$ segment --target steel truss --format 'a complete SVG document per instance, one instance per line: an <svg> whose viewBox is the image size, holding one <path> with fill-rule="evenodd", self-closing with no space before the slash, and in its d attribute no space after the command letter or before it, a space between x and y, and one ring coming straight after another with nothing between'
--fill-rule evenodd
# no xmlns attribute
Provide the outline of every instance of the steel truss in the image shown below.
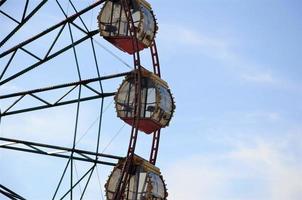
<svg viewBox="0 0 302 200"><path fill-rule="evenodd" d="M76 160L88 162L112 166L116 166L118 160L122 159L122 157L107 154L99 153L88 151L77 149L68 148L64 147L51 145L26 141L7 138L0 137L0 148L20 151L32 153L37 154L63 158L70 158L70 153L74 152L73 159ZM106 159L111 161L103 161L99 160L100 158Z"/></svg>
<svg viewBox="0 0 302 200"><path fill-rule="evenodd" d="M127 184L129 184L130 178L130 172L132 169L133 158L135 151L138 133L138 125L140 120L141 104L141 70L142 68L140 60L140 55L139 51L133 52L134 69L138 70L135 76L134 81L135 89L134 112L134 118L132 126L131 135L128 148L127 159L122 169L121 176L116 189L116 192L113 197L114 200L120 200L124 198L124 192L126 188ZM128 28L130 32L130 36L132 37L132 43L133 49L138 49L138 42L137 35L128 0L120 0L122 6L125 12L126 17L128 21ZM160 133L160 129L153 133L153 139L150 156L149 162L155 166L159 147ZM158 54L155 39L150 48L151 56L152 60L153 70L156 75L160 77L161 76L160 71L160 67Z"/></svg>
<svg viewBox="0 0 302 200"><path fill-rule="evenodd" d="M12 200L27 200L21 196L8 188L0 184L0 193L7 197L8 198Z"/></svg>
<svg viewBox="0 0 302 200"><path fill-rule="evenodd" d="M124 76L130 73L128 72L106 76L100 76L99 68L96 55L93 38L99 31L97 30L88 30L81 17L81 15L102 4L106 0L100 0L79 11L78 11L70 0L69 2L76 13L68 17L57 0L56 2L66 18L60 22L11 48L5 50L0 53L0 59L5 58L9 59L0 72L0 86L1 86L38 67L56 57L69 50L73 50L73 52L79 80L75 82L58 85L10 94L1 95L0 100L10 102L7 108L0 114L0 118L26 112L60 106L71 104L77 104L73 140L73 144L71 148L57 146L6 138L0 138L1 143L0 148L26 152L36 154L58 157L67 159L65 167L52 198L53 199L62 199L69 195L73 200L73 191L81 182L85 184L79 199L83 199L90 180L98 165L104 165L115 166L120 157L116 156L99 153L100 135L104 102L104 98L113 96L116 92L104 93L102 85L102 81ZM79 113L81 102L94 99L100 99L99 129L97 133L96 148L94 152L81 150L76 148L76 142L78 129ZM89 39L90 41L98 77L90 79L82 80L77 57L76 46ZM58 31L52 41L47 53L41 57L37 56L25 46L54 31ZM9 76L5 74L10 67L18 51L22 51L29 55L35 59L35 63L28 66L23 66L23 69ZM13 31L6 36L1 42L1 46L19 30L47 1L43 0L33 11L26 16L26 12L28 0L26 0L26 4L24 10L22 20ZM74 175L75 161L91 162L92 166L85 174L75 180ZM63 31L67 26L71 40L70 44L54 52L54 47L61 36ZM58 197L58 193L68 170L70 174L70 187L63 196ZM41 98L45 92L58 91L63 89L64 93L58 99L52 102L45 97ZM11 199L22 199L14 192L3 186L0 191L1 194ZM37 103L13 110L18 103L19 107L25 97L31 97L37 101ZM85 34L84 36L74 41L71 25ZM81 91L85 88L93 94L89 96L83 96ZM79 18L84 25L85 29L82 28L74 21ZM17 23L12 17L2 11L1 13ZM79 92L75 98L71 96L72 91ZM99 88L97 89L90 84L99 83ZM0 7L6 1L0 0Z"/></svg>
<svg viewBox="0 0 302 200"><path fill-rule="evenodd" d="M75 13L71 16L67 16L59 2L60 1L56 1L66 19L63 20L38 34L24 41L19 44L0 53L0 59L5 57L9 58L2 71L0 71L0 86L5 84L19 77L67 51L72 49L77 67L79 81L43 88L4 95L0 96L0 100L11 100L11 102L5 110L0 115L0 117L10 116L16 114L77 103L75 128L72 148L61 147L57 146L13 139L5 138L0 138L0 148L15 150L37 154L64 158L68 159L64 170L52 199L56 199L61 184L69 168L70 168L70 188L60 199L65 198L68 194L73 200L73 189L86 177L88 177L81 195L80 199L83 199L86 190L91 177L97 165L99 164L115 166L117 162L122 157L99 153L99 146L103 107L104 98L113 96L116 92L104 93L101 81L124 76L129 74L129 72L107 76L100 76L93 39L93 36L100 32L97 30L89 30L80 16L101 4L106 0L99 0L82 10L78 11L70 0L69 1ZM80 103L87 100L100 99L101 103L98 135L95 152L85 151L76 148L77 131L79 116ZM118 184L117 191L113 199L118 200L122 199L125 188L130 179L129 172L132 166L132 161L135 151L138 132L138 125L140 118L141 102L141 79L140 70L141 68L139 51L133 54L134 69L139 69L135 76L135 117L132 128L127 155L127 160L123 168L121 178ZM86 80L82 80L77 57L76 46L90 39L92 47L94 59L97 71L98 77ZM26 45L31 43L51 32L59 30L57 34L54 38L47 52L44 56L40 57L35 54L26 48ZM22 51L36 59L35 63L25 67L11 76L5 77L7 71L15 57L17 51ZM1 46L10 38L47 2L44 0L30 13L26 17L26 12L28 0L26 2L22 19L15 29L0 42ZM131 37L133 37L133 48L138 50L138 42L136 36L136 32L130 9L128 4L130 0L120 0L125 10ZM75 182L73 176L74 160L93 163L93 166L81 177ZM53 49L66 26L69 30L72 43L54 52ZM160 130L153 133L153 139L150 156L150 162L155 165L159 148ZM152 46L150 47L154 73L160 77L160 68L158 55L155 42L154 40ZM63 95L53 102L41 97L42 93L61 89L69 89ZM34 98L40 104L37 104L15 110L12 109L23 100L27 96ZM73 26L82 32L84 36L78 40L74 40L70 26ZM83 87L89 90L94 94L85 98L81 95ZM78 91L77 98L66 100L72 91ZM99 82L99 89L95 89L89 84ZM79 18L84 28L82 28L73 21ZM6 1L0 0L0 6Z"/></svg>
<svg viewBox="0 0 302 200"><path fill-rule="evenodd" d="M12 100L12 102L3 113L0 113L0 118L6 116L27 112L32 111L44 109L53 107L60 106L86 101L103 98L114 96L116 92L106 93L99 90L101 89L96 89L89 85L89 84L104 80L106 80L124 76L130 74L130 72L123 73L106 76L96 78L83 80L76 82L69 83L43 88L10 94L0 96L0 100ZM53 90L68 89L68 91L66 92L54 102L51 102L45 98L38 96L38 94L43 95L44 92L55 91ZM80 87L84 87L91 91L95 95L91 95L86 97L75 98L71 100L65 100L71 93L73 91L80 88ZM12 110L16 105L21 104L23 99L28 96L30 96L38 101L38 105L30 105L30 107L20 108L16 110Z"/></svg>
<svg viewBox="0 0 302 200"><path fill-rule="evenodd" d="M0 41L0 46L3 46L18 30L40 9L47 1L48 0L42 0L31 12L26 15L28 7L29 0L26 0L25 6L24 7L22 16L21 21L18 20L11 16L5 12L1 10L0 11L1 15L2 14L13 21L13 22L17 23L17 25L5 38ZM2 0L1 2L0 0L0 6L5 3L6 0Z"/></svg>
<svg viewBox="0 0 302 200"><path fill-rule="evenodd" d="M135 96L134 99L134 118L132 126L126 161L122 169L121 175L116 188L116 191L113 197L113 200L119 200L123 199L125 189L130 180L130 173L132 166L136 145L138 133L138 126L140 118L141 108L141 71L140 54L138 50L138 40L136 36L137 35L128 0L120 0L121 5L124 10L128 23L128 29L132 38L132 45L133 49L137 49L133 54L134 70L138 70L134 77Z"/></svg>
<svg viewBox="0 0 302 200"><path fill-rule="evenodd" d="M100 30L96 30L88 31L84 30L73 22L83 14L94 8L104 2L106 0L100 0L89 6L60 22L56 24L36 35L7 50L0 54L0 59L6 56L10 55L9 59L6 65L3 70L0 74L0 86L26 73L48 61L52 59L83 42L97 34ZM24 46L38 39L55 30L59 29L60 28L59 32L58 32L46 54L41 58L28 50ZM2 80L6 72L9 67L15 56L17 51L22 51L28 54L38 61L33 64L26 67L22 70ZM61 49L53 53L52 52L53 48L58 40L66 25L68 25L70 30L70 24L77 28L85 34L85 36L75 41Z"/></svg>

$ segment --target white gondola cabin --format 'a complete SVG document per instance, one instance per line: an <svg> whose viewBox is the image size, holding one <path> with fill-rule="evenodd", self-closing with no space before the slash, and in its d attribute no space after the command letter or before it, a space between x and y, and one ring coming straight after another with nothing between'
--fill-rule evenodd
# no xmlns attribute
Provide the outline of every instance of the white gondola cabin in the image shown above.
<svg viewBox="0 0 302 200"><path fill-rule="evenodd" d="M151 46L152 41L154 40L157 29L156 21L151 8L150 4L144 0L130 0L129 5L135 28L136 32L137 32L138 48L133 43L133 37L131 37L129 29L128 22L125 12L120 0L108 0L104 5L98 17L98 21L100 33L103 37L115 46L122 50L131 54L135 52Z"/></svg>
<svg viewBox="0 0 302 200"><path fill-rule="evenodd" d="M172 117L175 107L171 92L170 91L166 82L161 79L155 74L144 69L141 69L141 108L139 124L137 128L145 133L149 134L161 128L166 127L169 123ZM135 90L134 77L138 70L136 70L126 77L115 96L116 109L118 117L130 125L133 125L135 113L134 112Z"/></svg>
<svg viewBox="0 0 302 200"><path fill-rule="evenodd" d="M122 200L131 200L135 199L146 200L166 200L168 194L166 190L165 184L160 172L159 168L151 164L147 161L135 155L133 159L133 164L132 169L130 175L130 180L126 186L126 188ZM122 159L117 165L112 172L105 186L107 200L113 200L114 195L117 189L118 182L121 177L122 169L127 159Z"/></svg>

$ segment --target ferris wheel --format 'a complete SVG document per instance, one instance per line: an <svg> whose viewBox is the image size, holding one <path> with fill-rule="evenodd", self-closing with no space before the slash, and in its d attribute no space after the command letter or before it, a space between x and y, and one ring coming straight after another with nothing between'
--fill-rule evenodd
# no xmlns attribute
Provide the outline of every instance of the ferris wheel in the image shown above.
<svg viewBox="0 0 302 200"><path fill-rule="evenodd" d="M100 177L98 166L111 166L106 183L101 186L106 192L96 195L95 199L122 200L165 200L168 196L167 188L159 168L155 166L158 154L161 129L169 125L175 109L174 101L168 85L161 77L159 58L155 40L158 27L151 5L146 0L100 0L91 2L85 1L81 2L68 0L64 1L49 1L45 0L35 1L12 1L0 0L0 20L4 27L0 34L0 152L0 156L12 151L43 155L45 160L52 158L52 162L64 162L64 167L59 169L54 176L56 184L49 187L49 195L44 199L89 199L93 196L89 193L93 176ZM31 124L38 125L37 121L48 125L47 131L59 130L63 132L63 127L69 127L71 134L64 136L64 133L57 136L53 143L45 138L38 142L32 137L20 140L18 120L28 119L29 113L41 113ZM9 185L8 175L3 175L0 170L0 197L11 199L31 199L27 194L16 190ZM128 144L124 154L104 153L125 126L129 127L130 141L123 141ZM138 135L146 135L150 141L149 156L144 158L135 149L140 142ZM116 113L115 118L121 120L122 126L114 135L115 126L106 117L105 112L112 107ZM92 113L97 114L96 118L86 131L80 124ZM81 145L81 141L88 133L94 136L88 145ZM103 143L104 126L108 126L106 132L112 132L107 144ZM118 65L127 66L127 71L116 70ZM61 144L62 140L69 140L69 146ZM81 165L85 165L81 174L78 169ZM35 161L39 162L40 157L35 155ZM112 69L104 64L115 65ZM55 109L54 116L48 113ZM55 125L48 126L53 120ZM53 179L49 174L46 179ZM41 184L46 181L41 177ZM32 130L30 125L26 131ZM89 108L85 107L90 101ZM116 83L120 84L116 90ZM17 179L11 182L18 183ZM39 188L39 185L31 187ZM15 158L10 156L10 160Z"/></svg>

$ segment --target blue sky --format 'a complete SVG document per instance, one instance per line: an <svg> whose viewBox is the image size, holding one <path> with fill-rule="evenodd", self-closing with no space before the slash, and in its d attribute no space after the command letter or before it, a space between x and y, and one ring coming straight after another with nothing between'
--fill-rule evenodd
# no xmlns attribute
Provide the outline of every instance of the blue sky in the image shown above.
<svg viewBox="0 0 302 200"><path fill-rule="evenodd" d="M302 30L301 13L302 3L297 0L284 1L268 0L194 0L183 2L157 1L151 2L159 24L157 39L163 78L168 82L175 97L177 109L170 126L162 131L161 146L158 162L168 186L170 200L175 200L300 200L302 196L302 103L302 59ZM0 181L34 199L40 199L52 192L64 165L64 160L52 159L1 150ZM70 145L74 119L74 105L64 108L29 113L3 119L0 128L0 136L31 140L50 144ZM76 79L71 51L28 75L16 80L0 89L4 93L45 86L50 84L68 82ZM20 35L16 35L7 46L12 45L47 27L52 23L64 19L52 1L37 18L33 19ZM97 127L88 128L98 116L99 100L83 104L81 113L80 136L89 131L78 145L82 148L89 149L93 143ZM123 122L116 118L113 102L109 99L104 102L108 108L104 114L103 138L101 148L106 146L115 133L123 126ZM103 49L98 47L98 58L101 63L101 74L107 74L130 70L113 58ZM84 44L77 48L84 77L94 77L95 73L88 46ZM125 126L106 152L124 155L127 147L130 127ZM137 153L147 158L151 138L140 134ZM95 176L89 191L93 194L86 199L100 199L100 190ZM117 54L127 62L131 64L131 57L116 50L99 37L94 38ZM121 80L104 83L106 90L111 91L117 88ZM41 176L48 180L50 187L42 187L35 191ZM111 168L99 169L102 186ZM94 21L97 9L91 14L86 15L87 23L96 28ZM2 15L0 21L4 28L0 36L11 26ZM41 43L30 48L39 54L43 49ZM17 67L25 62L21 53L15 63ZM148 52L143 52L143 63L150 63ZM87 5L91 1L83 1L79 7ZM79 173L87 167L79 164ZM12 6L4 8L12 12ZM26 163L24 168L19 168L22 163ZM46 38L42 44L48 44ZM26 62L33 62L28 58Z"/></svg>

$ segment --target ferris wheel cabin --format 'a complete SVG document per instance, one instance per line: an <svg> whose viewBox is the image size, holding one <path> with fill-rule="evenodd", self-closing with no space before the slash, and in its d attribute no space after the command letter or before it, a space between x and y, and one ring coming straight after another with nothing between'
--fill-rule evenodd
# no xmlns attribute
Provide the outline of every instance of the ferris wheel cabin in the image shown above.
<svg viewBox="0 0 302 200"><path fill-rule="evenodd" d="M161 79L156 75L154 73L150 72L145 69L141 69L141 108L139 124L137 128L142 131L149 134L164 127L168 126L173 114L175 107L172 95L168 86L166 82ZM116 110L118 117L130 125L133 125L135 115L134 111L135 91L135 85L134 81L135 73L138 73L138 69L129 74L122 83L115 97Z"/></svg>
<svg viewBox="0 0 302 200"><path fill-rule="evenodd" d="M148 200L166 200L168 195L165 184L160 172L159 168L158 168L142 158L134 154L132 168L130 175L130 179L126 186L126 188L123 196L123 200L131 200L135 199ZM127 159L122 159L117 165L112 172L106 184L105 183L106 195L108 200L113 200L115 194L117 189L117 186L122 174L122 169Z"/></svg>
<svg viewBox="0 0 302 200"><path fill-rule="evenodd" d="M136 39L131 36L129 29L132 25L129 26L127 17L123 6L120 0L108 0L104 5L98 17L98 21L100 33L104 38L118 48L132 55L134 52L142 50L151 46L153 40L154 40L157 29L156 21L151 8L150 4L144 0L130 0L129 5L136 32ZM135 43L137 38L138 43L136 46Z"/></svg>

